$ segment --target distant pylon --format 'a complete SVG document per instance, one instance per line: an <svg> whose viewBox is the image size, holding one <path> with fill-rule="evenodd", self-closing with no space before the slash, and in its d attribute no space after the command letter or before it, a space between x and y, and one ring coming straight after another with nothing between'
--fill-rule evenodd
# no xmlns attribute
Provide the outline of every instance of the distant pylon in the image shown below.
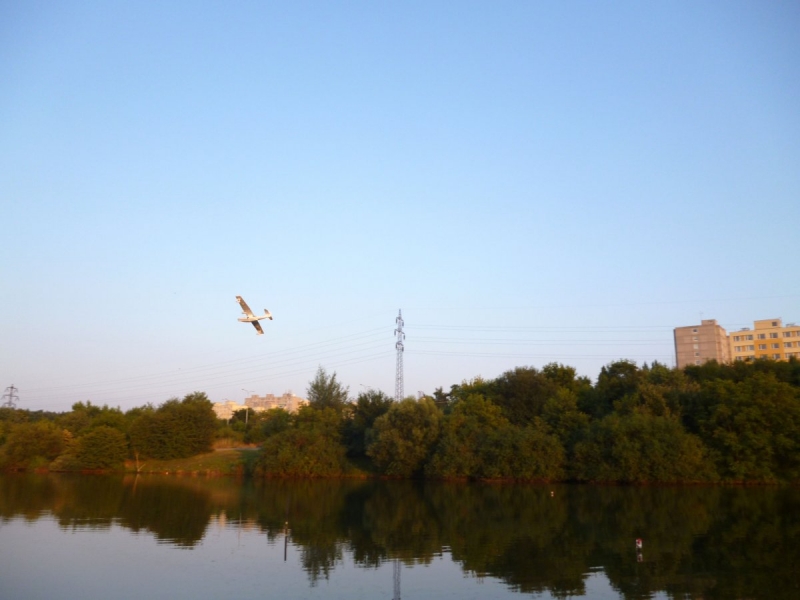
<svg viewBox="0 0 800 600"><path fill-rule="evenodd" d="M17 393L17 389L13 384L6 388L2 398L4 401L2 407L12 408L16 408L16 402L19 401L19 397Z"/></svg>
<svg viewBox="0 0 800 600"><path fill-rule="evenodd" d="M396 324L397 326L395 330L396 340L396 348L397 352L396 367L395 401L400 402L403 398L404 391L403 368L403 356L405 335L403 331L403 327L404 323L401 310L399 310L398 316L396 319Z"/></svg>

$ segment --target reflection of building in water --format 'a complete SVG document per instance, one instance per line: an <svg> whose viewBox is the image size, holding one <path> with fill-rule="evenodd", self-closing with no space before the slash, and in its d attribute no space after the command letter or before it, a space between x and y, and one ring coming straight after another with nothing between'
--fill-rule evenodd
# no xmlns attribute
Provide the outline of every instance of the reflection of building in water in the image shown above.
<svg viewBox="0 0 800 600"><path fill-rule="evenodd" d="M280 396L276 396L272 394L267 394L264 396L259 396L254 394L245 399L244 404L238 404L237 402L229 400L213 404L213 409L218 419L230 419L236 411L243 410L249 408L256 412L277 408L281 408L289 412L294 413L302 406L308 404L308 401L289 392Z"/></svg>
<svg viewBox="0 0 800 600"><path fill-rule="evenodd" d="M218 530L222 530L229 526L234 526L238 529L244 531L251 531L260 532L261 528L257 520L250 518L233 518L228 516L225 510L221 510L217 515L212 514L209 519L209 527Z"/></svg>

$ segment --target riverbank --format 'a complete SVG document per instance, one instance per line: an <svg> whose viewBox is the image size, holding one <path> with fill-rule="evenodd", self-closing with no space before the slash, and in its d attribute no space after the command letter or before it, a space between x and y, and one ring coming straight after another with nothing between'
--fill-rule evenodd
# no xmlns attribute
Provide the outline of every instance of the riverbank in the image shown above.
<svg viewBox="0 0 800 600"><path fill-rule="evenodd" d="M240 448L222 448L206 453L182 459L162 460L149 459L137 461L133 460L125 460L125 471L131 473L168 474L199 476L242 476L251 472L260 449L252 447L242 447Z"/></svg>

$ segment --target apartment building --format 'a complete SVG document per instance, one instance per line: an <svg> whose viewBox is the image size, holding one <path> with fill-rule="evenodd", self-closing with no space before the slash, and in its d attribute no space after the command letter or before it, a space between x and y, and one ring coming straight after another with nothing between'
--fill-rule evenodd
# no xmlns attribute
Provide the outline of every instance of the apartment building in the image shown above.
<svg viewBox="0 0 800 600"><path fill-rule="evenodd" d="M794 323L790 323L784 326L781 319L755 320L753 329L747 328L729 334L731 360L753 360L761 358L766 358L774 360L787 360L794 356L800 359L800 326Z"/></svg>
<svg viewBox="0 0 800 600"><path fill-rule="evenodd" d="M700 325L680 327L674 329L674 337L676 364L679 369L689 365L699 365L707 361L712 360L722 363L730 362L730 348L726 330L718 324L715 319L702 320Z"/></svg>
<svg viewBox="0 0 800 600"><path fill-rule="evenodd" d="M248 408L255 412L265 411L274 408L281 408L294 414L301 406L309 404L307 400L299 397L288 392L277 397L272 394L268 394L264 396L259 396L254 394L245 399L244 404L239 404L234 401L228 400L218 403L214 403L212 407L217 417L217 418L226 420L231 418L235 412Z"/></svg>
<svg viewBox="0 0 800 600"><path fill-rule="evenodd" d="M259 396L254 394L245 399L245 405L256 410L267 410L275 408L281 408L289 412L295 412L302 406L308 404L308 401L295 395L290 392L287 392L280 396L276 396L272 394L267 394L264 396Z"/></svg>
<svg viewBox="0 0 800 600"><path fill-rule="evenodd" d="M227 420L231 418L236 411L242 410L246 407L235 402L236 401L227 400L222 402L212 404L212 407L218 419Z"/></svg>

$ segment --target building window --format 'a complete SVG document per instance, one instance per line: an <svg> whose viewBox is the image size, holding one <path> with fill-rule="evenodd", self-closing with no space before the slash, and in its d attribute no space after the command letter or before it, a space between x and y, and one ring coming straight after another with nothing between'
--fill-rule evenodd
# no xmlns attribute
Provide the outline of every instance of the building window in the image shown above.
<svg viewBox="0 0 800 600"><path fill-rule="evenodd" d="M777 321L773 321L772 324L773 327L777 327L778 326L778 322Z"/></svg>
<svg viewBox="0 0 800 600"><path fill-rule="evenodd" d="M773 333L771 333L769 334L770 338L777 338L779 337L777 332Z"/></svg>
<svg viewBox="0 0 800 600"><path fill-rule="evenodd" d="M752 334L751 334L747 336L746 335L746 339L749 341L750 341L754 339Z"/></svg>
<svg viewBox="0 0 800 600"><path fill-rule="evenodd" d="M753 345L748 345L747 348L747 350L754 350L755 348L755 346Z"/></svg>
<svg viewBox="0 0 800 600"><path fill-rule="evenodd" d="M790 337L792 336L792 332L790 332L786 331L788 332L783 332L783 337Z"/></svg>
<svg viewBox="0 0 800 600"><path fill-rule="evenodd" d="M701 363L701 361L699 360L695 360L695 364L698 365L702 364Z"/></svg>
<svg viewBox="0 0 800 600"><path fill-rule="evenodd" d="M761 333L763 334L758 334L757 338L760 339L766 339L766 334Z"/></svg>
<svg viewBox="0 0 800 600"><path fill-rule="evenodd" d="M698 329L697 328L693 328L692 331L693 333L697 333L698 331Z"/></svg>
<svg viewBox="0 0 800 600"><path fill-rule="evenodd" d="M758 347L759 350L765 350L767 349L767 345L765 344L759 344Z"/></svg>
<svg viewBox="0 0 800 600"><path fill-rule="evenodd" d="M772 349L778 349L780 348L780 344L776 343L772 343L774 344L771 344Z"/></svg>
<svg viewBox="0 0 800 600"><path fill-rule="evenodd" d="M793 346L792 342L785 342L784 345L785 348L789 348L793 347Z"/></svg>
<svg viewBox="0 0 800 600"><path fill-rule="evenodd" d="M780 354L773 354L773 359L778 360L780 360L781 356Z"/></svg>

